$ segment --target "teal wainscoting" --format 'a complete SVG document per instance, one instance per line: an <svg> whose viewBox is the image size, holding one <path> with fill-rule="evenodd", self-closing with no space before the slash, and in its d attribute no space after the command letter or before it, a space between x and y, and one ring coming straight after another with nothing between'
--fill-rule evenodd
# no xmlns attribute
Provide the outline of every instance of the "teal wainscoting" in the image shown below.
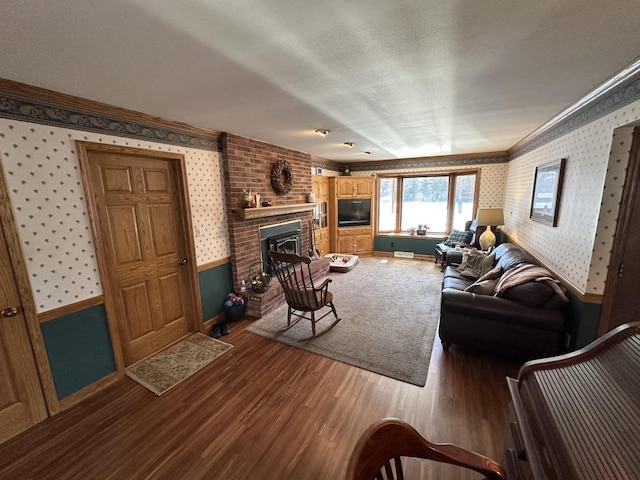
<svg viewBox="0 0 640 480"><path fill-rule="evenodd" d="M601 310L601 304L583 302L580 298L569 291L564 293L570 301L564 305L563 311L565 318L566 329L570 336L569 350L572 351L584 347L596 339Z"/></svg>
<svg viewBox="0 0 640 480"><path fill-rule="evenodd" d="M42 323L41 327L58 398L62 399L101 379L116 370L111 341L104 305L97 305L84 310Z"/></svg>
<svg viewBox="0 0 640 480"><path fill-rule="evenodd" d="M442 238L436 238L413 236L401 237L379 236L374 236L374 251L383 252L404 251L422 255L435 255L435 246L443 240Z"/></svg>
<svg viewBox="0 0 640 480"><path fill-rule="evenodd" d="M231 263L227 263L202 271L198 273L201 297L203 319L206 321L224 312L224 304L227 294L233 291L233 280Z"/></svg>

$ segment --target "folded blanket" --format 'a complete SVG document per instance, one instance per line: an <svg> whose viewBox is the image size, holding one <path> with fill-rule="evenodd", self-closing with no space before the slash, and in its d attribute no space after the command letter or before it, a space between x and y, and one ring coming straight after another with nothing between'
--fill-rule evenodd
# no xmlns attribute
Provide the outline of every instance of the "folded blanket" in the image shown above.
<svg viewBox="0 0 640 480"><path fill-rule="evenodd" d="M494 292L494 296L501 296L509 288L529 282L536 281L544 282L551 286L555 292L561 297L564 302L569 302L568 298L564 295L564 288L560 282L545 268L531 264L523 264L506 271L502 276L497 284Z"/></svg>

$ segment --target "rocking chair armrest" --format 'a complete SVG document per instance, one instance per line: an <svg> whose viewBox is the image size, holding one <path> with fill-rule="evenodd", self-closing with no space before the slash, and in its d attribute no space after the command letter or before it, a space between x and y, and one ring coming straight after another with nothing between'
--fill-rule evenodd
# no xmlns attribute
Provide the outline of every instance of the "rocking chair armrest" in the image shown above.
<svg viewBox="0 0 640 480"><path fill-rule="evenodd" d="M328 287L328 284L332 282L332 279L330 278L326 278L319 286L315 287L315 290L318 291L329 288Z"/></svg>

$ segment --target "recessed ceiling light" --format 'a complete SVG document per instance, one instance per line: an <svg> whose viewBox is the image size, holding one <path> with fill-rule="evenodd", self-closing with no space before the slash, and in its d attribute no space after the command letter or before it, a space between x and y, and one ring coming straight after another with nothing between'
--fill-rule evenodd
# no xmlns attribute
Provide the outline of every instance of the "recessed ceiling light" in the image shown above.
<svg viewBox="0 0 640 480"><path fill-rule="evenodd" d="M324 137L328 135L330 132L330 130L326 129L316 129L315 132L316 133Z"/></svg>
<svg viewBox="0 0 640 480"><path fill-rule="evenodd" d="M355 142L344 142L344 145L348 147L349 148L353 148L355 146Z"/></svg>

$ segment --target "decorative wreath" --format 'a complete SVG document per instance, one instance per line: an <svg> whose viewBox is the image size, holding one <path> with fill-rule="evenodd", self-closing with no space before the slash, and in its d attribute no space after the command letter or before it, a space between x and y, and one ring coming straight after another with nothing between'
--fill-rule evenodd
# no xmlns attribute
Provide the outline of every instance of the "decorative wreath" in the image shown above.
<svg viewBox="0 0 640 480"><path fill-rule="evenodd" d="M288 161L284 159L281 159L273 164L271 171L271 184L275 193L280 194L286 194L291 190L293 174L291 166Z"/></svg>

